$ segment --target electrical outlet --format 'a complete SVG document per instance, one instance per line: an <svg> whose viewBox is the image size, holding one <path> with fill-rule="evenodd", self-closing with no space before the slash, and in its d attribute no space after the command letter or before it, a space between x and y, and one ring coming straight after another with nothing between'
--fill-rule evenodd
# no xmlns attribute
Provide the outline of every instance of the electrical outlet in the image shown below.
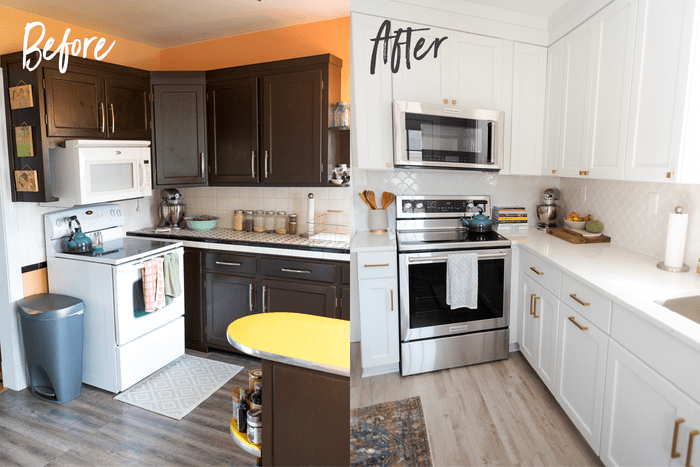
<svg viewBox="0 0 700 467"><path fill-rule="evenodd" d="M658 214L658 210L659 194L657 193L648 193L648 199L647 212L649 217L654 216Z"/></svg>
<svg viewBox="0 0 700 467"><path fill-rule="evenodd" d="M354 180L351 181L353 181L355 185L362 186L366 186L367 184L367 171L362 169L355 169L354 172Z"/></svg>
<svg viewBox="0 0 700 467"><path fill-rule="evenodd" d="M587 200L587 188L585 185L581 190L581 197L583 202L585 203Z"/></svg>

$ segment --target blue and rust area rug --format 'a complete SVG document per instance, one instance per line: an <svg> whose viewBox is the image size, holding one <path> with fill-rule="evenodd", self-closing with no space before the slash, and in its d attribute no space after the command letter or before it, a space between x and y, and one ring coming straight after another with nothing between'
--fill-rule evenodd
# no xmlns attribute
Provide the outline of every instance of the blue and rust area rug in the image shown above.
<svg viewBox="0 0 700 467"><path fill-rule="evenodd" d="M351 466L432 466L431 456L420 396L408 399L384 403L351 410Z"/></svg>

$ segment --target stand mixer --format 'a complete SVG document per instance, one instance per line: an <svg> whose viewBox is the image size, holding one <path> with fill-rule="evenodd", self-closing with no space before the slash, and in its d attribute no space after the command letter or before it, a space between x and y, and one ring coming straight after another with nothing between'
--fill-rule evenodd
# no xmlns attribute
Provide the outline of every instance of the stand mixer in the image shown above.
<svg viewBox="0 0 700 467"><path fill-rule="evenodd" d="M176 230L184 228L184 218L186 214L186 205L181 193L176 189L163 189L164 193L163 200L160 204L159 213L161 220L159 227L163 228L164 227Z"/></svg>
<svg viewBox="0 0 700 467"><path fill-rule="evenodd" d="M556 227L558 218L558 208L557 203L560 198L560 191L556 188L548 188L543 193L543 202L537 205L538 229L541 230L546 230L547 228Z"/></svg>

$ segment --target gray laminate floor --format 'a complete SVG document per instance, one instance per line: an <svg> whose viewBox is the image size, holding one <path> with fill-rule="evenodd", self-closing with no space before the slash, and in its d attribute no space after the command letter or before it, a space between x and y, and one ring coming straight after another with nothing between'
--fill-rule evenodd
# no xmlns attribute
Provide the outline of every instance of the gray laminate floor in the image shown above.
<svg viewBox="0 0 700 467"><path fill-rule="evenodd" d="M58 466L63 465L105 466L146 465L248 465L255 466L255 457L243 452L232 440L229 429L232 412L232 389L237 386L247 386L249 370L262 367L259 359L221 352L202 353L188 350L188 354L205 357L245 367L238 374L181 420L177 421L115 400L113 394L85 385L79 398L64 404L52 404L32 396L28 389L19 392L10 390L0 393L0 465Z"/></svg>
<svg viewBox="0 0 700 467"><path fill-rule="evenodd" d="M418 396L421 400L434 466L470 466L481 465L522 466L602 466L601 462L520 352L512 352L507 360L405 377L397 373L361 378L360 344L352 344L351 377L351 407L355 408Z"/></svg>

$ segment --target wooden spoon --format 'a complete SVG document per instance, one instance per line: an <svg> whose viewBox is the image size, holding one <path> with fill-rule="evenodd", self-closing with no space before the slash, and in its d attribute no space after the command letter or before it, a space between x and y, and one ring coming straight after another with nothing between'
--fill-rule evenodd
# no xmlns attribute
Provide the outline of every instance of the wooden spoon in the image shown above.
<svg viewBox="0 0 700 467"><path fill-rule="evenodd" d="M382 195L381 200L382 204L382 208L386 210L395 199L395 196L391 193L385 191Z"/></svg>
<svg viewBox="0 0 700 467"><path fill-rule="evenodd" d="M366 192L366 196L368 201L372 207L372 209L376 210L378 209L376 203L375 199L375 195L373 191L369 190Z"/></svg>
<svg viewBox="0 0 700 467"><path fill-rule="evenodd" d="M372 207L366 198L364 192L360 193L358 193L359 196L362 200L368 207L369 209L373 209Z"/></svg>

